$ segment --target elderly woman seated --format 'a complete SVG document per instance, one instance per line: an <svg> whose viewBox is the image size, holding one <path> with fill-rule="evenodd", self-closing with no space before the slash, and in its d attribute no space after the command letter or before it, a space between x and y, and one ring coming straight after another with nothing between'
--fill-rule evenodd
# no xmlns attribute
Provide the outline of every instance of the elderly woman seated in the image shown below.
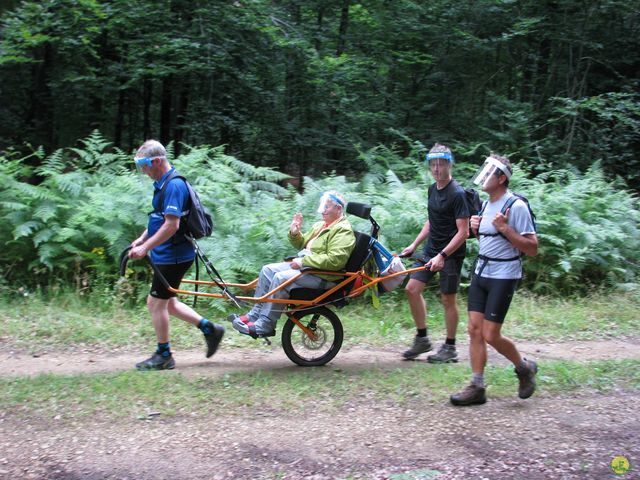
<svg viewBox="0 0 640 480"><path fill-rule="evenodd" d="M261 269L254 297L260 297L276 289L286 281L295 278L295 280L272 294L271 298L289 298L291 289L300 288L327 289L335 286L336 277L328 275L301 274L300 268L307 267L319 270L338 271L344 268L355 246L355 236L351 226L344 213L346 203L343 196L335 191L329 191L322 196L318 210L323 220L314 224L310 231L304 234L301 233L303 217L299 212L294 215L289 230L289 240L296 249L302 249L292 261L268 264ZM234 328L241 333L253 336L270 336L274 334L276 324L286 304L268 302L258 303L245 315L232 315L230 319Z"/></svg>

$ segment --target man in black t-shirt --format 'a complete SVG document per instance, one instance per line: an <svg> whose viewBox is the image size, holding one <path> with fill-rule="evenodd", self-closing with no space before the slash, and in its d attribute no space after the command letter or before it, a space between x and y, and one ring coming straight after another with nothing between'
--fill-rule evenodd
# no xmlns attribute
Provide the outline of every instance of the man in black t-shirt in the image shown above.
<svg viewBox="0 0 640 480"><path fill-rule="evenodd" d="M470 214L465 198L465 191L452 177L451 173L453 158L450 148L436 143L429 152L426 158L432 175L436 181L428 190L428 218L414 242L402 251L401 256L411 255L420 243L427 239L423 252L423 256L414 266L425 265L425 270L412 273L405 289L417 331L412 347L403 353L403 357L408 360L415 359L421 354L433 350L427 333L426 314L427 308L422 294L428 282L439 272L441 298L444 309L446 332L446 340L437 353L426 358L431 363L441 363L458 362L455 341L459 316L456 300L462 266L466 251L465 242L468 236L468 225Z"/></svg>

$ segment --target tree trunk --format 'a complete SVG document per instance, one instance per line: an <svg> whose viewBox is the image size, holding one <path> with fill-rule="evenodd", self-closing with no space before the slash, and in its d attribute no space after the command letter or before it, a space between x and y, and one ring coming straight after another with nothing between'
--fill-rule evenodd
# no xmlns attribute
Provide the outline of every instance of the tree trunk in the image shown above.
<svg viewBox="0 0 640 480"><path fill-rule="evenodd" d="M114 142L116 147L122 148L122 137L124 124L125 104L125 99L126 95L125 90L121 89L119 90L117 108L114 131Z"/></svg>
<svg viewBox="0 0 640 480"><path fill-rule="evenodd" d="M143 132L144 141L152 138L151 127L150 111L152 99L152 93L153 87L151 79L145 78L143 81Z"/></svg>
<svg viewBox="0 0 640 480"><path fill-rule="evenodd" d="M343 0L341 12L341 16L339 28L339 32L336 53L336 57L340 57L344 53L346 46L346 35L348 27L349 15L349 8L350 0Z"/></svg>
<svg viewBox="0 0 640 480"><path fill-rule="evenodd" d="M169 75L163 79L162 86L161 100L160 121L160 142L166 146L171 140L171 129L172 119L171 115L172 111L173 81L173 75Z"/></svg>
<svg viewBox="0 0 640 480"><path fill-rule="evenodd" d="M180 155L181 143L184 141L186 120L188 111L190 82L187 80L182 81L178 103L178 110L176 116L176 125L174 133L174 152L176 157Z"/></svg>
<svg viewBox="0 0 640 480"><path fill-rule="evenodd" d="M32 68L33 82L34 87L32 95L30 97L31 101L26 118L26 125L36 133L35 138L44 138L43 145L46 150L51 150L55 148L54 141L54 134L53 99L49 84L49 73L53 60L53 48L49 42L43 44L41 56L41 62L36 63Z"/></svg>
<svg viewBox="0 0 640 480"><path fill-rule="evenodd" d="M324 6L320 5L317 12L317 19L316 24L317 28L316 35L314 41L315 50L319 53L322 47L321 39L322 35L322 31L324 15Z"/></svg>
<svg viewBox="0 0 640 480"><path fill-rule="evenodd" d="M343 0L342 4L341 15L336 53L336 57L340 57L345 52L346 46L346 36L348 27L349 15L349 8L350 0ZM329 131L332 137L332 143L336 144L338 135L339 127L337 122L338 112L335 107L331 107L329 117ZM335 147L330 149L329 158L338 161L341 157L342 151ZM334 100L339 102L339 99Z"/></svg>

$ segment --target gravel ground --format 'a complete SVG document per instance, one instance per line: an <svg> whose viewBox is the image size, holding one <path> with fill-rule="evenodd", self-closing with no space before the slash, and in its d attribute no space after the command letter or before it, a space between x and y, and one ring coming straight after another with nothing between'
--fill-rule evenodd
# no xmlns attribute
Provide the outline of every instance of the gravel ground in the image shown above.
<svg viewBox="0 0 640 480"><path fill-rule="evenodd" d="M137 479L341 479L430 478L438 472L437 479L529 479L640 478L640 472L634 468L624 476L614 476L609 465L615 455L626 455L634 464L640 457L640 419L637 406L640 394L619 391L609 395L587 394L577 397L537 397L524 401L515 399L495 399L482 406L460 409L443 403L434 404L417 397L402 407L367 402L348 404L340 411L308 413L301 417L290 411L266 411L259 415L247 408L216 418L203 415L114 422L107 419L92 419L83 421L23 419L3 413L0 420L0 479Z"/></svg>
<svg viewBox="0 0 640 480"><path fill-rule="evenodd" d="M203 413L180 417L151 416L145 419L115 419L102 415L82 419L25 417L23 411L0 411L0 479L127 479L131 480L184 479L440 479L640 479L640 440L640 392L620 389L603 395L581 388L575 396L538 393L527 401L516 399L514 378L514 398L492 398L483 406L458 408L417 395L400 405L363 399L336 410L319 405L317 409L306 408L303 415L290 410L270 409L260 412L244 407L219 417ZM140 353L122 352L102 356L87 352L42 352L36 356L5 350L0 355L5 376L28 375L46 371L65 373L115 371L129 368ZM221 352L214 363L202 361L202 352L180 352L177 367L188 371L219 373L255 368L257 355L261 355L261 368L291 367L283 353L279 349ZM614 351L622 358L640 358L637 343L627 342L625 348L606 342L573 342L569 344L522 345L523 350L538 358L583 360L611 358ZM374 350L358 347L341 352L332 365L341 368L365 368L369 364L399 366L396 350ZM614 475L609 464L616 455L625 455L631 462L631 470L623 475Z"/></svg>

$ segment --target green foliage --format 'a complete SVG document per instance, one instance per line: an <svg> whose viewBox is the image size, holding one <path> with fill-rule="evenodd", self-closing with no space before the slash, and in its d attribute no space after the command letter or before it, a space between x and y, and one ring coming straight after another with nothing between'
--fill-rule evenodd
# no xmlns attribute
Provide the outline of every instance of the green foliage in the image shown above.
<svg viewBox="0 0 640 480"><path fill-rule="evenodd" d="M149 178L132 172L130 158L119 150L108 151L109 144L99 133L95 132L82 142L86 147L57 151L42 160L42 166L34 170L24 166L23 159L0 158L0 193L3 200L0 204L0 217L4 226L0 231L0 238L6 246L0 253L0 263L7 266L4 278L30 285L59 279L86 287L92 281L115 282L116 260L120 252L145 229L153 189ZM253 255L264 258L271 254L284 251L283 240L272 231L278 223L270 221L269 210L277 220L281 209L275 198L291 194L273 182L287 177L268 168L256 168L224 154L222 148L202 147L191 149L174 161L178 169L193 182L204 202L215 214L218 227L213 237L204 243L204 247L220 247L221 268L255 274L255 265L262 263ZM224 260L234 261L237 252L255 245L251 255L229 265ZM40 183L34 185L23 180L37 174ZM249 211L253 224L237 212ZM259 215L257 209L267 208L267 216Z"/></svg>
<svg viewBox="0 0 640 480"><path fill-rule="evenodd" d="M5 264L3 282L27 286L48 285L59 280L76 285L79 291L90 289L106 292L116 281L117 256L146 226L152 191L150 179L132 172L130 158L95 132L81 142L84 147L57 151L47 157L37 150L40 167L28 167L24 158L0 157L0 239L6 247L0 252L0 263ZM251 281L264 263L277 261L293 252L285 235L293 212L302 211L306 228L319 219L315 210L320 193L333 188L343 192L348 200L372 204L372 215L381 226L381 242L397 253L412 242L427 218L426 194L430 179L423 159L425 147L404 137L411 154L403 158L400 147L377 147L360 152L364 173L357 182L333 173L320 179L305 177L303 193L279 185L288 176L270 168L253 166L225 153L223 147L189 147L172 162L190 180L214 215L214 235L199 242L227 281ZM526 167L515 166L511 189L527 196L538 218L539 255L525 260L526 286L539 293L586 293L594 287L636 288L640 248L640 212L637 198L629 193L621 181L608 182L597 162L583 174L570 169L552 170L536 175ZM466 185L476 166L458 162L453 175ZM149 278L143 262L130 262L132 281ZM477 249L477 241L469 240L465 272L469 271ZM351 217L355 229L369 231L369 221ZM118 288L132 288L121 281ZM27 181L37 177L39 184Z"/></svg>
<svg viewBox="0 0 640 480"><path fill-rule="evenodd" d="M640 208L637 197L629 193L621 181L607 182L600 165L596 163L583 174L568 170L554 170L527 180L524 171L516 168L512 190L519 191L527 196L538 218L539 255L525 261L528 285L536 291L544 292L585 293L599 285L622 288L636 288L640 263Z"/></svg>
<svg viewBox="0 0 640 480"><path fill-rule="evenodd" d="M178 155L182 145L226 145L228 152L253 165L272 166L301 179L330 171L346 175L363 174L360 152L381 144L390 146L398 132L426 143L445 142L472 151L476 146L513 154L535 168L551 163L556 169L570 163L583 171L599 159L608 176L621 175L633 189L638 189L638 73L640 61L638 0L561 0L550 2L480 0L473 2L394 0L369 2L253 0L249 2L207 1L44 0L3 2L0 29L0 147L28 151L27 144L44 145L48 152L70 144L96 127L121 150L132 151L139 139L155 137L167 144L173 141ZM401 154L407 156L412 146L403 145ZM153 11L153 22L143 21Z"/></svg>

